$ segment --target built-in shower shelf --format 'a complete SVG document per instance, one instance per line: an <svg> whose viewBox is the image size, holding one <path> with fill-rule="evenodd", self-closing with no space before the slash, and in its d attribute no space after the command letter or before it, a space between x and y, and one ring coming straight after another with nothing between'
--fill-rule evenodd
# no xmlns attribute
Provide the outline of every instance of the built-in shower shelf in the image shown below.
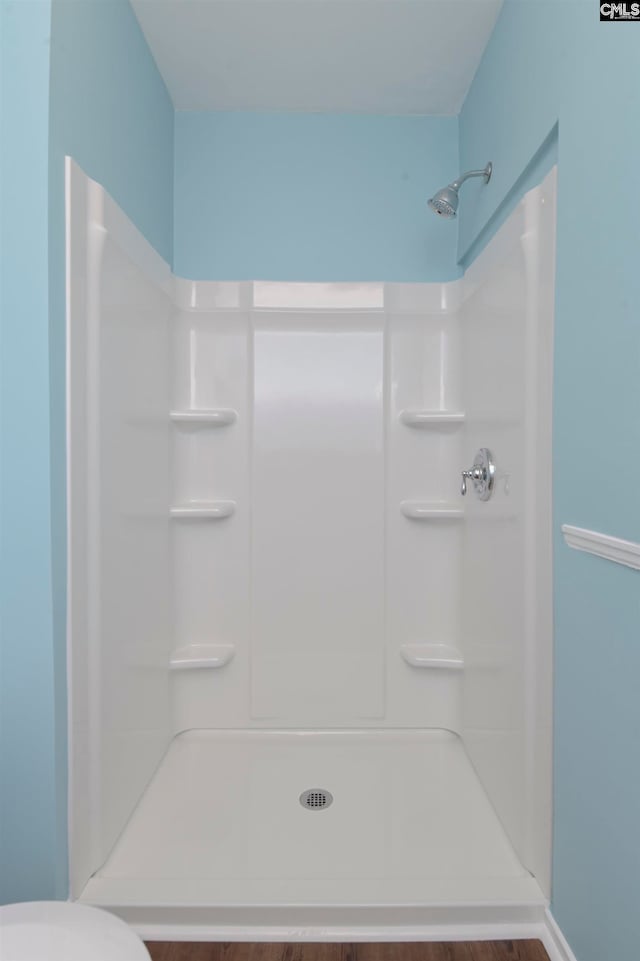
<svg viewBox="0 0 640 961"><path fill-rule="evenodd" d="M464 510L454 504L443 502L434 502L407 500L400 503L400 510L403 515L409 519L425 521L454 521L461 520L464 516Z"/></svg>
<svg viewBox="0 0 640 961"><path fill-rule="evenodd" d="M231 661L235 653L235 646L231 644L191 644L175 650L171 656L170 663L170 670L215 669L222 668Z"/></svg>
<svg viewBox="0 0 640 961"><path fill-rule="evenodd" d="M237 412L233 409L222 408L200 409L193 409L173 410L170 414L170 419L176 424L188 427L212 427L227 426L233 424L237 418Z"/></svg>
<svg viewBox="0 0 640 961"><path fill-rule="evenodd" d="M401 412L399 416L400 421L404 424L411 427L421 427L430 428L449 425L454 426L463 423L465 418L464 412L456 410L410 409L406 409Z"/></svg>
<svg viewBox="0 0 640 961"><path fill-rule="evenodd" d="M173 506L170 510L170 514L173 519L180 520L217 520L226 518L230 516L234 513L236 505L234 501L194 501Z"/></svg>
<svg viewBox="0 0 640 961"><path fill-rule="evenodd" d="M410 643L401 646L400 652L404 660L413 667L452 670L461 670L465 666L461 651L454 646L443 644Z"/></svg>

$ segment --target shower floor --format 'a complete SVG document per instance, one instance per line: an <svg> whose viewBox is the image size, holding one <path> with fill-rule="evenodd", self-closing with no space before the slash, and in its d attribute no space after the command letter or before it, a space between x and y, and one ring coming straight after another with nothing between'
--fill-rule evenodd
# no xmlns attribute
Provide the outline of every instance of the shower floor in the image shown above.
<svg viewBox="0 0 640 961"><path fill-rule="evenodd" d="M125 907L129 905L292 906L506 904L543 905L541 890L517 858L474 772L459 737L444 731L279 732L267 731L191 731L176 737L107 862L86 887L81 900L100 905ZM298 800L303 791L315 788L330 791L334 800L326 809L308 810Z"/></svg>

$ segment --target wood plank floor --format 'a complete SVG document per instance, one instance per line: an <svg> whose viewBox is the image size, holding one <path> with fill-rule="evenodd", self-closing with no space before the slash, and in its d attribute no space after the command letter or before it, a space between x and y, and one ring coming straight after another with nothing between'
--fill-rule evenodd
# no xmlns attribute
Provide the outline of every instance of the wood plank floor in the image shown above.
<svg viewBox="0 0 640 961"><path fill-rule="evenodd" d="M154 961L549 961L548 956L540 941L534 940L446 943L355 943L351 944L319 943L187 943L150 942L146 945Z"/></svg>

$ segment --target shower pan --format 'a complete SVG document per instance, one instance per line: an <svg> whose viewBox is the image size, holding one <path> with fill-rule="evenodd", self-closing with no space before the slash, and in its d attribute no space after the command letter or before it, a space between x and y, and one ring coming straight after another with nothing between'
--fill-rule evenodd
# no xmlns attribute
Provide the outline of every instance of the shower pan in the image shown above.
<svg viewBox="0 0 640 961"><path fill-rule="evenodd" d="M70 812L72 898L115 911L146 937L245 939L347 939L459 937L532 932L543 916L550 885L551 677L550 425L556 172L527 194L461 280L440 284L204 283L175 277L112 200L69 159L67 181ZM468 478L466 498L459 489L463 470Z"/></svg>

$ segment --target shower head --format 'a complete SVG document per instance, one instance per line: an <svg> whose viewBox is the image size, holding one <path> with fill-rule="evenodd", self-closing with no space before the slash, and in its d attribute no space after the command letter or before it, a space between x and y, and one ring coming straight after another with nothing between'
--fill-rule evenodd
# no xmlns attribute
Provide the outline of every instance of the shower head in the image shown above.
<svg viewBox="0 0 640 961"><path fill-rule="evenodd" d="M492 164L490 161L483 170L478 170L470 171L462 175L449 185L437 191L434 195L428 202L429 207L437 214L446 219L451 219L456 216L459 200L459 187L468 179L474 177L483 177L486 185L489 181L492 173Z"/></svg>
<svg viewBox="0 0 640 961"><path fill-rule="evenodd" d="M459 198L458 191L452 184L438 191L427 203L433 211L440 216L446 219L450 219L456 216Z"/></svg>

